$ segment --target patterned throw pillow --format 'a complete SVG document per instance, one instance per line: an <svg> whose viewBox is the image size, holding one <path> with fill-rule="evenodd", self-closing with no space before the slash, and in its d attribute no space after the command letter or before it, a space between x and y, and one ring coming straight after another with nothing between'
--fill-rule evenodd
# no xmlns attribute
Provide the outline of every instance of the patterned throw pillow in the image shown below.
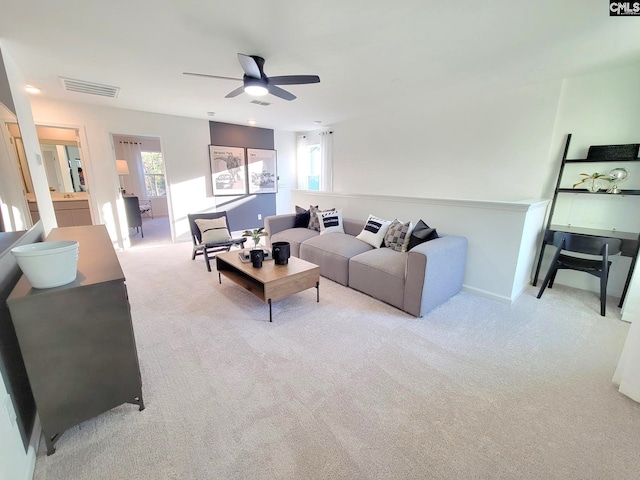
<svg viewBox="0 0 640 480"><path fill-rule="evenodd" d="M215 219L196 219L195 222L201 233L202 240L200 241L204 244L224 242L231 240L231 236L227 228L226 218L225 216Z"/></svg>
<svg viewBox="0 0 640 480"><path fill-rule="evenodd" d="M376 248L380 247L387 231L392 221L385 220L370 214L364 227L360 234L357 235L357 238L371 245Z"/></svg>
<svg viewBox="0 0 640 480"><path fill-rule="evenodd" d="M328 212L336 210L334 209L326 210L322 211L318 209L318 206L313 206L311 205L309 210L310 216L309 225L308 223L308 228L320 232L320 222L318 217L318 213Z"/></svg>
<svg viewBox="0 0 640 480"><path fill-rule="evenodd" d="M392 250L406 253L413 227L412 222L403 222L397 219L395 219L388 228L384 238L384 245Z"/></svg>
<svg viewBox="0 0 640 480"><path fill-rule="evenodd" d="M320 224L320 235L331 233L344 233L342 218L342 210L330 210L332 211L320 212L319 211L318 216Z"/></svg>

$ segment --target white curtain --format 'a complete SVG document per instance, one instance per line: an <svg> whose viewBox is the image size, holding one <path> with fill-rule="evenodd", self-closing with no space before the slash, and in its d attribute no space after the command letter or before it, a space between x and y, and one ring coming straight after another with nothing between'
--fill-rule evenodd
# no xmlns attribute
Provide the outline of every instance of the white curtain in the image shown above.
<svg viewBox="0 0 640 480"><path fill-rule="evenodd" d="M627 294L622 314L624 320L632 322L612 381L619 386L619 391L637 402L640 402L640 269L636 268L633 275Z"/></svg>
<svg viewBox="0 0 640 480"><path fill-rule="evenodd" d="M333 191L332 171L333 169L332 150L333 136L331 131L320 132L320 149L321 161L320 184L320 191Z"/></svg>
<svg viewBox="0 0 640 480"><path fill-rule="evenodd" d="M309 163L307 144L307 139L306 135L298 135L297 140L297 157L296 161L297 167L297 189L308 189Z"/></svg>

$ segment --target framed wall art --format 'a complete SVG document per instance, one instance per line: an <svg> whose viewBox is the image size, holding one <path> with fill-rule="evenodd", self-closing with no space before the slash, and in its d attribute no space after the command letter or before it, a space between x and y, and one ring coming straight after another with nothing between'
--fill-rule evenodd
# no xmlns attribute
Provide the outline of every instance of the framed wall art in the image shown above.
<svg viewBox="0 0 640 480"><path fill-rule="evenodd" d="M242 195L247 193L246 180L246 162L245 149L241 147L233 147L209 145L210 163L211 167L213 191L213 196L232 195Z"/></svg>
<svg viewBox="0 0 640 480"><path fill-rule="evenodd" d="M277 155L275 150L259 149L251 149L247 148L248 166L248 181L250 194L277 193Z"/></svg>

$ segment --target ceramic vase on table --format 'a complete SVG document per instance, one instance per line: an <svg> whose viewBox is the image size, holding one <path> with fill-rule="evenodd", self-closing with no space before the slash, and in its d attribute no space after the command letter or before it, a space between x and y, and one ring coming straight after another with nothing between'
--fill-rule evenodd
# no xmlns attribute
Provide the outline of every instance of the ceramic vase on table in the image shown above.
<svg viewBox="0 0 640 480"><path fill-rule="evenodd" d="M254 268L261 268L264 258L264 251L261 249L252 249L250 252L250 256L252 264Z"/></svg>

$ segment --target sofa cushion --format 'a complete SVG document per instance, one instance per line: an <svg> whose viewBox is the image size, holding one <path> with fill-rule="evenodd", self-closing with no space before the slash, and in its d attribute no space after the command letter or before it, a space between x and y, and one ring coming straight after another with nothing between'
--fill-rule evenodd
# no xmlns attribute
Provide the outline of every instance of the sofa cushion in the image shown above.
<svg viewBox="0 0 640 480"><path fill-rule="evenodd" d="M429 227L422 219L416 225L411 234L408 247L408 250L410 250L416 246L427 241L432 240L438 238L437 229Z"/></svg>
<svg viewBox="0 0 640 480"><path fill-rule="evenodd" d="M385 235L384 242L385 247L387 247L399 252L405 252L408 250L408 246L413 227L412 222L403 222L397 219L395 219L389 227Z"/></svg>
<svg viewBox="0 0 640 480"><path fill-rule="evenodd" d="M352 257L349 263L349 286L380 300L402 309L404 305L405 271L408 253L397 252L389 248L379 248Z"/></svg>
<svg viewBox="0 0 640 480"><path fill-rule="evenodd" d="M376 248L380 247L384 239L384 237L388 228L392 221L385 220L370 214L362 231L357 236L357 238L371 245Z"/></svg>
<svg viewBox="0 0 640 480"><path fill-rule="evenodd" d="M320 235L331 233L344 233L343 223L342 218L342 210L334 210L336 211L320 212L318 214L318 218L320 222Z"/></svg>
<svg viewBox="0 0 640 480"><path fill-rule="evenodd" d="M349 269L349 259L356 255L372 249L370 245L357 239L351 235L339 233L328 233L330 234L320 235L309 239L300 245L300 258L320 266L320 274L343 285L348 285Z"/></svg>
<svg viewBox="0 0 640 480"><path fill-rule="evenodd" d="M292 256L300 257L300 244L309 239L317 236L320 234L313 230L306 228L292 228L273 234L270 239L271 243L278 242L290 242L290 252Z"/></svg>

